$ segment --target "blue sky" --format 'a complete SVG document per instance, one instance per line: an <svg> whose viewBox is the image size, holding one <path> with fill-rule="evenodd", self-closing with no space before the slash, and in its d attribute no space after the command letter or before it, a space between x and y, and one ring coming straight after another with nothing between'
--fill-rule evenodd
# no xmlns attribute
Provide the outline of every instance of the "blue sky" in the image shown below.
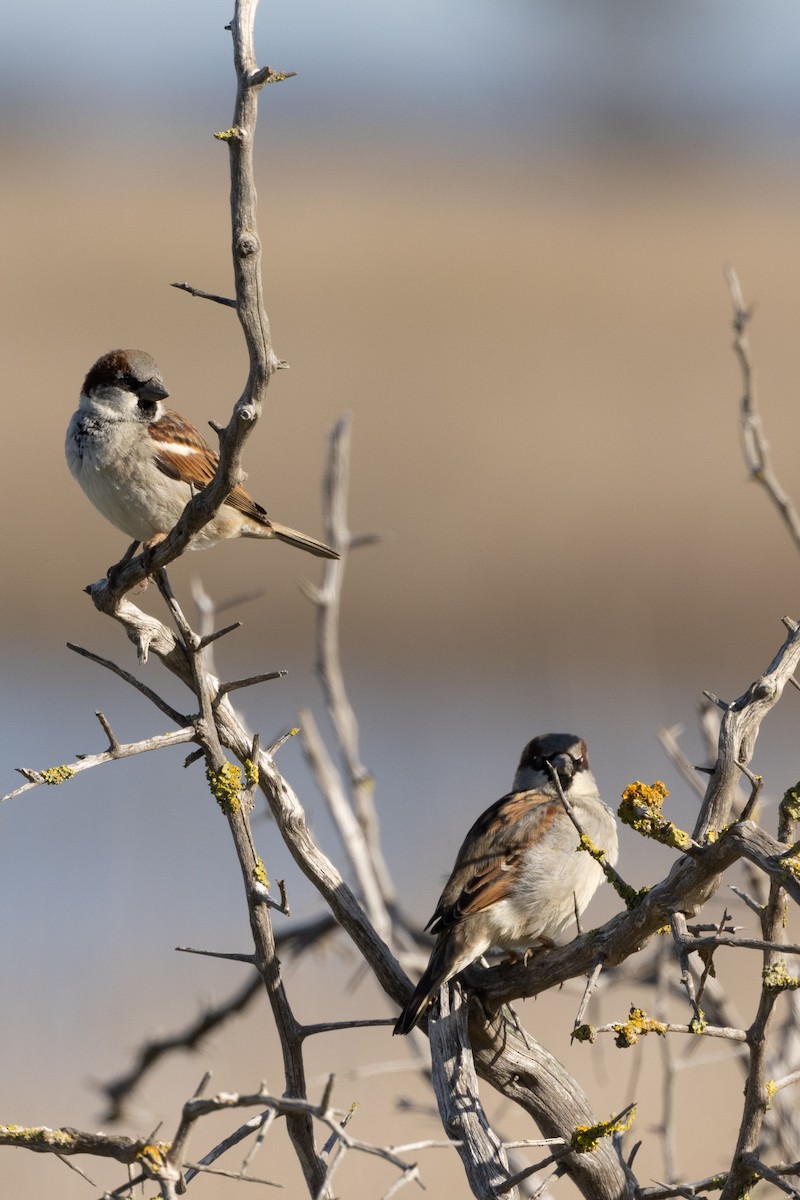
<svg viewBox="0 0 800 1200"><path fill-rule="evenodd" d="M632 0L456 0L387 2L378 5L350 0L310 0L301 4L278 0L259 10L257 43L262 61L299 71L286 117L323 136L350 135L392 122L420 135L445 129L462 137L502 136L504 130L526 129L531 137L606 132L697 137L708 131L793 154L800 101L797 49L800 31L800 8L788 0L664 2ZM0 97L5 118L16 129L32 124L53 129L76 121L141 123L143 116L163 120L165 96L178 122L216 121L230 106L229 60L222 43L231 0L148 0L110 4L105 0L86 0L77 7L51 1L32 7L8 6L0 54Z"/></svg>

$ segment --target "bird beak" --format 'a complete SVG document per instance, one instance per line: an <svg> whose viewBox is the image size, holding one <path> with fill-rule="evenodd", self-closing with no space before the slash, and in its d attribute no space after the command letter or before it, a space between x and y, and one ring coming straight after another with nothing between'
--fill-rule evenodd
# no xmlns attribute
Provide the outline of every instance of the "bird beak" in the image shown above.
<svg viewBox="0 0 800 1200"><path fill-rule="evenodd" d="M576 764L570 755L566 754L559 754L548 760L551 767L557 774L563 787L573 778L576 768Z"/></svg>
<svg viewBox="0 0 800 1200"><path fill-rule="evenodd" d="M158 378L147 380L138 390L139 397L147 401L151 401L155 402L166 398L170 395L163 383Z"/></svg>

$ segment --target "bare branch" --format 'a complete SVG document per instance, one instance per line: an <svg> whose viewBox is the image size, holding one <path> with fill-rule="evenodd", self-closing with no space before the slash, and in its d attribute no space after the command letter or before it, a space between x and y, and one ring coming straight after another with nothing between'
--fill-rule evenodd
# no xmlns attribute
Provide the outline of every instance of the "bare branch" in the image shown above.
<svg viewBox="0 0 800 1200"><path fill-rule="evenodd" d="M800 549L800 517L790 498L781 486L774 472L756 398L755 373L751 359L747 330L753 311L745 307L739 280L733 268L728 266L725 272L733 306L735 339L733 346L742 374L743 392L740 404L740 437L743 456L751 479L761 484L778 511L791 537L796 549Z"/></svg>
<svg viewBox="0 0 800 1200"><path fill-rule="evenodd" d="M220 685L214 703L218 703L221 698L233 691L286 677L287 671L282 669L228 682ZM207 644L207 639L200 645ZM226 631L221 631L220 635Z"/></svg>
<svg viewBox="0 0 800 1200"><path fill-rule="evenodd" d="M220 1004L204 1009L184 1030L144 1043L137 1052L132 1066L127 1072L103 1085L102 1091L109 1104L104 1120L119 1120L122 1115L124 1103L146 1075L166 1056L177 1051L195 1050L213 1032L246 1009L253 999L262 994L263 984L259 975L255 972L246 983ZM318 945L339 927L331 915L325 914L276 934L275 941L277 950L295 957ZM184 947L177 947L182 951L200 954L209 953Z"/></svg>
<svg viewBox="0 0 800 1200"><path fill-rule="evenodd" d="M371 1019L358 1019L317 1023L301 1026L301 1036L305 1038L321 1033L367 1027L392 1027L395 1023L395 1018L375 1018Z"/></svg>
<svg viewBox="0 0 800 1200"><path fill-rule="evenodd" d="M200 644L200 648L204 649L209 645L230 633L239 629L242 625L242 621L236 621L224 627L201 638Z"/></svg>
<svg viewBox="0 0 800 1200"><path fill-rule="evenodd" d="M474 1197L494 1197L509 1181L511 1173L504 1147L491 1128L480 1100L473 1056L467 1032L466 1008L457 984L452 989L445 985L440 991L440 1019L431 1018L428 1024L432 1061L432 1077L443 1128L457 1143L457 1148ZM511 1200L518 1200L519 1192L515 1187L503 1191Z"/></svg>
<svg viewBox="0 0 800 1200"><path fill-rule="evenodd" d="M186 727L189 723L189 718L176 710L145 684L129 672L112 661L73 643L67 643L67 648L87 659L100 665L115 674L133 687L148 699L177 725Z"/></svg>
<svg viewBox="0 0 800 1200"><path fill-rule="evenodd" d="M332 431L329 444L328 467L324 484L325 535L330 545L340 553L340 560L326 560L322 585L317 589L305 589L317 611L317 672L345 763L356 815L367 845L369 861L387 909L396 906L396 894L380 845L379 823L374 803L374 781L360 757L358 723L347 693L342 669L339 636L341 593L348 551L353 546L353 537L350 531L347 510L350 466L351 422L349 417L341 417Z"/></svg>
<svg viewBox="0 0 800 1200"><path fill-rule="evenodd" d="M749 1061L745 1085L745 1097L736 1144L731 1157L730 1172L721 1193L721 1200L736 1200L751 1184L754 1164L758 1158L761 1135L769 1098L767 1087L768 1035L774 1016L775 1003L780 992L788 987L797 987L797 981L787 974L781 952L770 948L763 951L761 992L755 1018L748 1032ZM779 874L770 876L769 896L761 915L762 938L768 943L773 943L780 937L783 927L788 882ZM792 842L795 836L796 820L793 806L781 805L778 832L782 843ZM793 846L777 859L786 867L796 851ZM771 1178L768 1169L758 1162L756 1169L767 1178Z"/></svg>
<svg viewBox="0 0 800 1200"><path fill-rule="evenodd" d="M204 957L208 957L228 961L240 962L249 965L255 965L255 959L253 953L231 952L217 951L186 946L176 946L174 951Z"/></svg>
<svg viewBox="0 0 800 1200"><path fill-rule="evenodd" d="M200 1118L209 1114L244 1107L269 1108L286 1117L302 1115L315 1118L328 1127L345 1146L384 1159L405 1173L411 1173L416 1176L417 1170L416 1165L405 1162L390 1150L352 1137L344 1129L346 1113L332 1109L324 1104L316 1105L306 1100L287 1096L276 1097L263 1090L254 1094L220 1093L213 1097L193 1099L184 1104L182 1117L171 1145L173 1152L185 1145L191 1126ZM252 1132L253 1122L248 1122L248 1132Z"/></svg>
<svg viewBox="0 0 800 1200"><path fill-rule="evenodd" d="M231 1179L241 1182L251 1183L278 1188L284 1188L282 1183L254 1176L247 1175L240 1171L228 1171L212 1168L206 1164L185 1162L184 1167L188 1173L190 1169L193 1175L200 1173Z"/></svg>
<svg viewBox="0 0 800 1200"><path fill-rule="evenodd" d="M597 986L601 972L603 968L603 963L601 959L595 965L591 972L588 974L587 981L579 1008L574 1019L574 1027L581 1025L590 998Z"/></svg>
<svg viewBox="0 0 800 1200"><path fill-rule="evenodd" d="M658 738L669 759L692 789L701 797L705 791L705 784L698 775L697 770L685 756L679 746L678 738L683 729L679 726L674 726L670 728L662 727L658 732Z"/></svg>
<svg viewBox="0 0 800 1200"><path fill-rule="evenodd" d="M215 303L225 306L236 308L236 300L207 292L192 286L185 282L173 282L170 286L188 293L194 297L206 299Z"/></svg>
<svg viewBox="0 0 800 1200"><path fill-rule="evenodd" d="M94 755L81 755L74 762L40 770L28 768L16 768L28 780L26 784L0 797L0 803L18 796L28 791L43 785L52 785L65 782L82 772L107 763L149 752L160 750L193 741L197 737L194 725L167 734L154 736L135 743L121 745L117 743L116 748Z"/></svg>
<svg viewBox="0 0 800 1200"><path fill-rule="evenodd" d="M298 715L304 752L320 792L325 800L353 868L371 922L381 937L388 940L391 933L391 922L377 878L369 847L362 828L352 810L339 773L328 753L311 711L303 708Z"/></svg>

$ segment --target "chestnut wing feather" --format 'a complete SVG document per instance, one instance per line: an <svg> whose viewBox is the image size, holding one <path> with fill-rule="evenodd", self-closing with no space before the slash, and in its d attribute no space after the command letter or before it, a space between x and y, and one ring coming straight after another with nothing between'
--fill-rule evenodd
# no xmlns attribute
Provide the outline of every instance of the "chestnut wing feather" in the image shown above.
<svg viewBox="0 0 800 1200"><path fill-rule="evenodd" d="M516 869L535 835L540 837L562 810L559 800L545 793L528 791L508 794L500 799L480 816L467 835L459 851L451 877L427 926L434 934L450 928L466 917L484 910L504 898L513 882Z"/></svg>
<svg viewBox="0 0 800 1200"><path fill-rule="evenodd" d="M155 463L159 470L168 477L188 485L199 491L211 482L217 469L219 458L195 429L178 414L169 409L159 420L149 424L149 431L156 448ZM224 502L262 524L268 524L267 512L261 505L254 501L243 487L237 485ZM171 448L185 446L190 453Z"/></svg>

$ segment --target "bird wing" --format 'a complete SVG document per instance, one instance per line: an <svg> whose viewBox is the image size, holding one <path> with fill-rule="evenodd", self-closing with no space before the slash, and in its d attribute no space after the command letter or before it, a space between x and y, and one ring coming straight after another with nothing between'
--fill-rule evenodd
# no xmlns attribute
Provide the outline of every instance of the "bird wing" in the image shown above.
<svg viewBox="0 0 800 1200"><path fill-rule="evenodd" d="M468 833L459 851L453 871L427 927L435 934L450 928L468 916L483 911L506 897L515 880L516 872L527 849L542 836L563 811L559 800L544 792L527 791L507 794L480 816Z"/></svg>
<svg viewBox="0 0 800 1200"><path fill-rule="evenodd" d="M148 429L155 446L155 464L162 473L199 491L213 480L220 458L208 445L193 426L172 410L168 410L161 418L149 424ZM266 510L251 497L243 487L237 484L224 502L262 524L268 524Z"/></svg>

